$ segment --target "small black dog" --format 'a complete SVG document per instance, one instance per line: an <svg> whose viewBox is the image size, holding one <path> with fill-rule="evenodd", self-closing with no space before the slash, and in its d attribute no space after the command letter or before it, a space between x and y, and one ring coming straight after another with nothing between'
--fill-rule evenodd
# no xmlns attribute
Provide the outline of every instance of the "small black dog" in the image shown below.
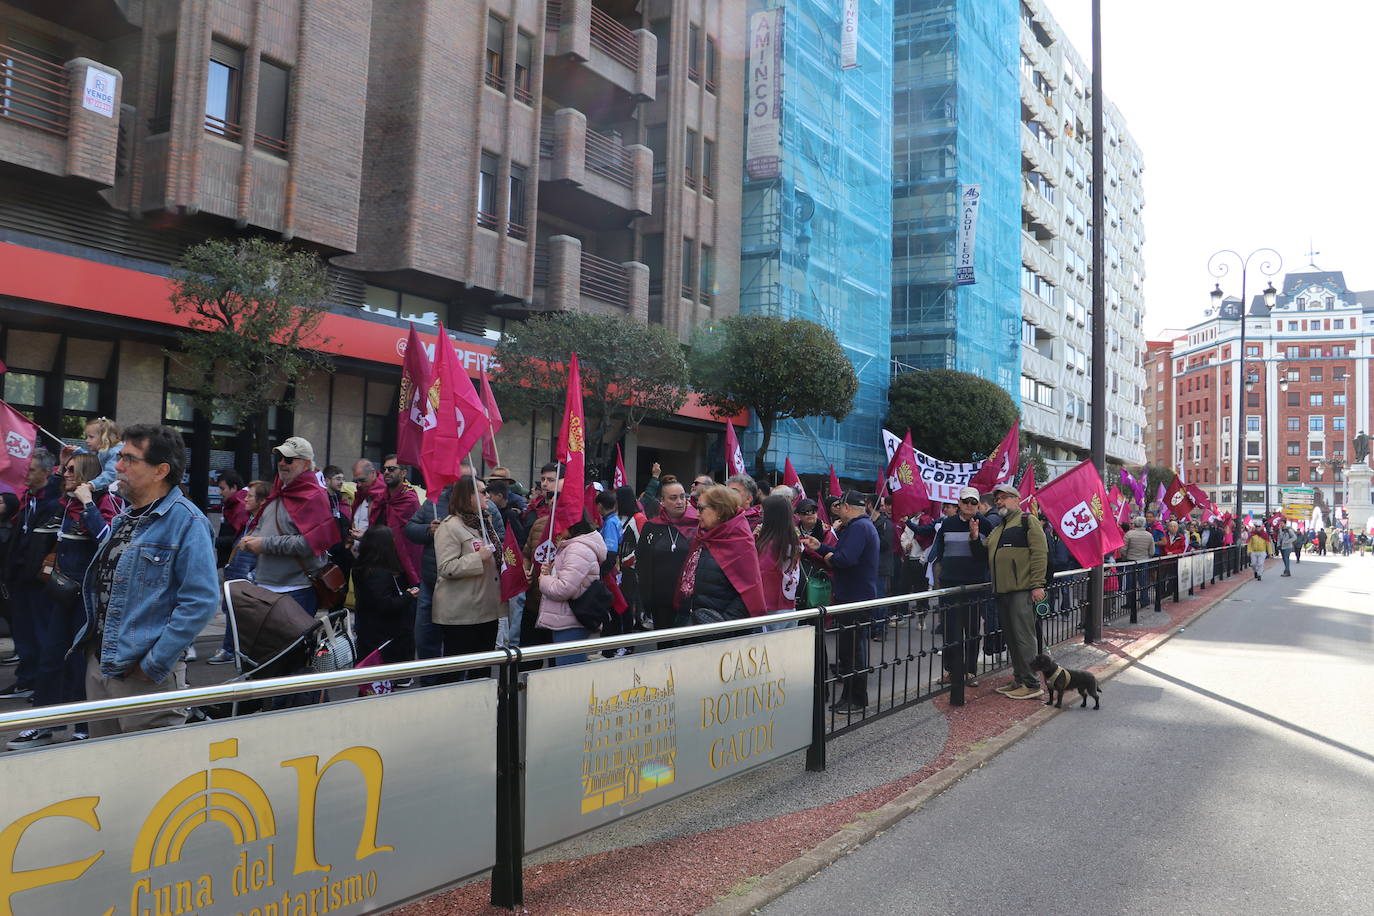
<svg viewBox="0 0 1374 916"><path fill-rule="evenodd" d="M1062 708L1062 699L1066 690L1076 689L1083 698L1080 708L1085 707L1090 694L1094 701L1094 709L1100 709L1100 700L1099 693L1101 686L1096 676L1091 672L1084 670L1066 669L1057 665L1048 654L1042 653L1035 656L1030 663L1031 669L1042 674L1045 682L1048 697L1045 705L1053 705L1057 708Z"/></svg>

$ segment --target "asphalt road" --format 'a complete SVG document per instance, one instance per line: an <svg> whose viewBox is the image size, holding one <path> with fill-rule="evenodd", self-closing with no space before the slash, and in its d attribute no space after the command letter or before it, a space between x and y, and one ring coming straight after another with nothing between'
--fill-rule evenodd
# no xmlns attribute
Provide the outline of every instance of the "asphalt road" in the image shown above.
<svg viewBox="0 0 1374 916"><path fill-rule="evenodd" d="M1280 578L1281 565L1271 564L1262 582L1249 582L1138 665L1106 683L1101 711L1066 707L1061 714L913 815L765 908L766 914L1060 914L1282 914L1374 912L1374 602L1374 557L1305 558L1290 578Z"/></svg>

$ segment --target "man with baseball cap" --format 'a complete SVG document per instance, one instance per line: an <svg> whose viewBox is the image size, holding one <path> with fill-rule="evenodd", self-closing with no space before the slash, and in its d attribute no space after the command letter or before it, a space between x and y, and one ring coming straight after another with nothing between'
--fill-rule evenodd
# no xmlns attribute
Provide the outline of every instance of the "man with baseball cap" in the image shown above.
<svg viewBox="0 0 1374 916"><path fill-rule="evenodd" d="M255 577L256 584L275 592L288 593L308 612L313 614L317 607L316 595L309 576L325 565L327 551L340 540L339 528L335 522L327 493L314 471L314 449L306 439L293 435L272 451L278 471L272 491L261 510L254 532L240 541L240 549L258 555Z"/></svg>
<svg viewBox="0 0 1374 916"><path fill-rule="evenodd" d="M1042 696L1043 692L1030 663L1036 652L1034 603L1044 600L1048 561L1048 547L1044 530L1038 519L1023 514L1020 507L1020 493L1013 485L1002 483L992 493L1002 517L1002 522L987 535L987 549L993 594L997 604L1004 637L1011 659L1014 676L1012 682L996 690L1013 699L1032 699Z"/></svg>
<svg viewBox="0 0 1374 916"><path fill-rule="evenodd" d="M944 519L938 530L928 555L930 564L938 564L938 588L978 585L988 582L987 552L983 542L989 529L978 514L980 495L976 488L965 487L960 491L956 514ZM967 686L979 686L975 680L980 653L980 624L985 596L978 601L954 600L940 610L944 645L942 660L945 673L940 683L950 684L957 676L965 677Z"/></svg>
<svg viewBox="0 0 1374 916"><path fill-rule="evenodd" d="M837 502L835 511L843 523L836 545L825 544L813 537L803 538L803 544L827 559L832 571L834 604L871 600L877 597L880 537L867 511L868 501L864 494L850 489ZM859 713L868 705L867 659L868 615L865 611L841 617L836 642L836 670L842 679L841 698L832 708L836 712L848 715Z"/></svg>

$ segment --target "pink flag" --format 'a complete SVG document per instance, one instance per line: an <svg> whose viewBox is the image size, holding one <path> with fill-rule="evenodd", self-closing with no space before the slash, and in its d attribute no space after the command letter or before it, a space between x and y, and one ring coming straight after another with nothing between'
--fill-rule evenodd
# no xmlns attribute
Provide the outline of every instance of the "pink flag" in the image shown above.
<svg viewBox="0 0 1374 916"><path fill-rule="evenodd" d="M565 400L565 411L557 442L555 460L564 466L562 486L557 494L553 521L549 529L549 537L555 536L583 518L585 499L584 495L586 454L585 423L579 365L577 354L572 352L569 362L568 382Z"/></svg>
<svg viewBox="0 0 1374 916"><path fill-rule="evenodd" d="M909 429L896 450L888 470L888 484L891 496L893 519L902 519L919 515L930 508L931 502L915 456Z"/></svg>
<svg viewBox="0 0 1374 916"><path fill-rule="evenodd" d="M1035 498L1036 488L1035 484L1034 465L1029 462L1017 488L1021 495L1020 506L1023 511L1028 511L1034 514L1038 514L1038 503Z"/></svg>
<svg viewBox="0 0 1374 916"><path fill-rule="evenodd" d="M461 475L459 468L473 446L489 427L484 407L456 354L452 341L440 324L429 401L436 417L436 425L425 433L421 456L427 486L436 493L444 486L459 479Z"/></svg>
<svg viewBox="0 0 1374 916"><path fill-rule="evenodd" d="M500 556L500 576L501 598L505 602L514 598L528 590L529 580L525 570L521 549L512 526L506 525L503 547Z"/></svg>
<svg viewBox="0 0 1374 916"><path fill-rule="evenodd" d="M436 416L427 396L432 383L432 366L413 324L411 324L407 340L400 385L396 455L401 463L419 467L422 463L422 452L425 433L435 426Z"/></svg>
<svg viewBox="0 0 1374 916"><path fill-rule="evenodd" d="M390 694L394 692L394 686L391 680L383 680L359 685L359 696L380 695ZM354 668L363 668L377 666L383 664L382 650L390 641L369 653L365 658L355 664Z"/></svg>
<svg viewBox="0 0 1374 916"><path fill-rule="evenodd" d="M783 480L783 484L792 488L795 494L793 501L794 506L802 499L806 498L805 490L795 469L789 458L785 458L785 462Z"/></svg>
<svg viewBox="0 0 1374 916"><path fill-rule="evenodd" d="M727 477L746 474L745 464L737 437L732 423L728 418L725 422L725 454Z"/></svg>
<svg viewBox="0 0 1374 916"><path fill-rule="evenodd" d="M841 486L832 463L829 467L829 495L836 497L842 497L844 492Z"/></svg>
<svg viewBox="0 0 1374 916"><path fill-rule="evenodd" d="M999 484L1009 482L1013 477L1019 461L1019 418L1012 426L1002 441L985 460L968 484L983 493L989 492Z"/></svg>
<svg viewBox="0 0 1374 916"><path fill-rule="evenodd" d="M4 402L0 400L0 435L3 439L4 448L0 453L0 490L7 489L15 493L24 493L32 455L37 443L38 429L34 423Z"/></svg>
<svg viewBox="0 0 1374 916"><path fill-rule="evenodd" d="M613 480L613 488L618 489L623 486L628 486L627 480L628 480L623 462L621 447L617 443L616 450L616 462Z"/></svg>
<svg viewBox="0 0 1374 916"><path fill-rule="evenodd" d="M1102 564L1104 555L1120 548L1123 543L1122 532L1117 524L1103 523L1107 519L1106 498L1101 479L1091 461L1085 461L1040 489L1037 496L1044 514L1079 563L1088 568Z"/></svg>
<svg viewBox="0 0 1374 916"><path fill-rule="evenodd" d="M1167 521L1170 517L1168 506L1165 500L1166 490L1165 484L1161 482L1158 487L1156 495L1156 501L1159 507L1159 517L1160 521Z"/></svg>
<svg viewBox="0 0 1374 916"><path fill-rule="evenodd" d="M485 413L490 425L489 430L483 437L482 459L488 467L494 467L500 464L496 443L496 435L503 426L503 420L492 391L486 369L482 368L480 372L481 398L484 407Z"/></svg>

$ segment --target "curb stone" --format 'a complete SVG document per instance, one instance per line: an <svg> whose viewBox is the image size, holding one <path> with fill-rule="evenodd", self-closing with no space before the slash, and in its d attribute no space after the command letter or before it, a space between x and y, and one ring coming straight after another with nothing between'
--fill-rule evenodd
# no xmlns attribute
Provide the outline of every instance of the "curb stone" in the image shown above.
<svg viewBox="0 0 1374 916"><path fill-rule="evenodd" d="M748 878L710 906L700 912L698 916L749 916L881 834L968 775L986 764L1063 710L1041 705L1039 710L997 735L981 740L950 764L892 800L844 827L806 853L784 864L768 874ZM1243 580L1224 594L1211 598L1178 623L1170 623L1164 632L1143 638L1128 656L1123 649L1103 648L1112 654L1099 676L1103 680L1110 679L1140 661L1178 634L1181 628L1207 613L1251 580Z"/></svg>

